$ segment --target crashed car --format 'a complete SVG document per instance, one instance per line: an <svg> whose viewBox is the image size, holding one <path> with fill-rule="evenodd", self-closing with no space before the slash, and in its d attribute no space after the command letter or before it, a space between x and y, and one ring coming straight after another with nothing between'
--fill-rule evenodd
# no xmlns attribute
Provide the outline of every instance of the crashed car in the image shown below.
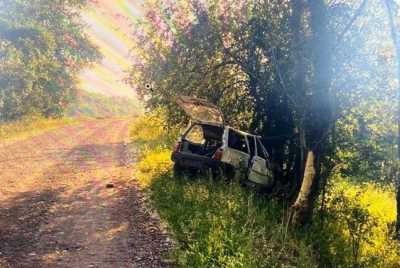
<svg viewBox="0 0 400 268"><path fill-rule="evenodd" d="M179 97L176 101L177 103L191 119L189 126L183 133L175 145L172 154L172 159L174 162L174 173L181 174L185 171L194 172L204 170L209 170L214 175L224 173L228 178L241 177L245 177L248 182L254 183L265 187L269 187L273 185L273 173L270 167L268 154L259 136L253 135L233 128L225 125L222 114L218 107L202 99L190 97Z"/></svg>

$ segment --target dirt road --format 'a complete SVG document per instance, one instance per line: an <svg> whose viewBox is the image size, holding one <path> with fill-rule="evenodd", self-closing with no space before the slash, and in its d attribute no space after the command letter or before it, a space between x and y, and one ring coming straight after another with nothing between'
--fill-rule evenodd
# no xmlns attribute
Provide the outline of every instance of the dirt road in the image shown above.
<svg viewBox="0 0 400 268"><path fill-rule="evenodd" d="M151 267L163 267L167 266L161 259L169 245L168 238L160 232L157 220L150 216L143 207L138 189L132 178L133 157L128 157L125 141L128 137L128 121L120 119L93 121L52 130L37 136L10 144L0 144L0 267Z"/></svg>

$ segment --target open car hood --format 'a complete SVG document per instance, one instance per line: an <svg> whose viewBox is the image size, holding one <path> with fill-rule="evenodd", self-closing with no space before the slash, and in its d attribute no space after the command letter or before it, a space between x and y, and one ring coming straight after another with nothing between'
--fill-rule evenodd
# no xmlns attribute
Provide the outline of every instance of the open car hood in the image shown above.
<svg viewBox="0 0 400 268"><path fill-rule="evenodd" d="M203 99L185 96L181 96L176 99L176 103L185 111L185 113L195 121L200 123L207 124L219 125L223 125L223 116L219 108L215 105L208 102L207 100Z"/></svg>

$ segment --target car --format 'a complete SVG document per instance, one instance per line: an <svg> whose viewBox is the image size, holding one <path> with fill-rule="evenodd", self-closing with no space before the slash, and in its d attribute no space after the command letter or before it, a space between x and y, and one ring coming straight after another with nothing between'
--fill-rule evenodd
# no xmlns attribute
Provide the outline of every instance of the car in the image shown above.
<svg viewBox="0 0 400 268"><path fill-rule="evenodd" d="M174 171L178 176L187 171L194 173L204 170L211 171L211 174L218 175L222 173L229 178L244 178L248 182L265 187L271 187L274 182L273 174L269 160L268 153L263 144L260 136L241 131L224 124L222 113L216 105L210 103L206 100L193 97L183 96L176 98L176 102L191 119L188 127L179 138L174 147L171 158L174 163Z"/></svg>

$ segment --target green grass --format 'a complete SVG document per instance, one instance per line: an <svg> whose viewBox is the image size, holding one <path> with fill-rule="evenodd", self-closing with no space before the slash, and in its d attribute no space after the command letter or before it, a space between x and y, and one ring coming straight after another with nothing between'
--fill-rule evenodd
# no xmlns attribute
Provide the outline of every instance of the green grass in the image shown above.
<svg viewBox="0 0 400 268"><path fill-rule="evenodd" d="M295 229L286 224L287 204L241 186L237 181L212 181L199 177L190 179L173 176L170 158L172 141L176 139L178 130L165 131L163 115L159 111L137 119L132 126L131 137L139 148L139 161L136 166L135 176L144 190L150 195L150 199L164 221L168 224L175 236L177 243L172 256L179 266L184 267L400 267L400 244L392 239L393 222L395 218L395 200L393 190L389 187L384 188L372 183L357 185L342 178L337 174L330 179L324 212L324 220L321 221L318 204L313 224L303 229Z"/></svg>
<svg viewBox="0 0 400 268"><path fill-rule="evenodd" d="M189 179L173 176L170 158L172 141L176 138L178 131L163 132L164 127L162 117L153 114L146 117L138 118L131 128L131 137L139 148L140 154L140 160L136 166L135 176L144 189L150 196L154 206L158 211L162 219L167 222L173 232L178 243L172 254L176 262L182 267L315 267L316 263L311 249L299 235L288 229L284 219L286 210L284 205L243 187L238 182L212 181L202 178Z"/></svg>
<svg viewBox="0 0 400 268"><path fill-rule="evenodd" d="M224 181L212 182L199 178L192 180L173 177L170 172L156 179L150 188L151 197L156 208L160 213L161 217L167 221L176 236L178 245L173 254L179 265L183 267L314 267L315 265L310 249L289 230L284 223L284 207L274 201L258 195L253 192L242 187L236 182L228 183Z"/></svg>
<svg viewBox="0 0 400 268"><path fill-rule="evenodd" d="M109 117L130 116L134 116L142 114L143 109L138 101L138 100L126 97L116 96L108 96L101 94L80 90L78 92L76 101L74 103L70 104L66 112L68 116L73 117Z"/></svg>
<svg viewBox="0 0 400 268"><path fill-rule="evenodd" d="M17 121L2 123L0 123L0 139L4 142L11 141L17 139L21 139L29 137L51 129L53 129L64 125L68 125L77 123L79 121L69 118L45 118L38 116L30 116L23 119Z"/></svg>

